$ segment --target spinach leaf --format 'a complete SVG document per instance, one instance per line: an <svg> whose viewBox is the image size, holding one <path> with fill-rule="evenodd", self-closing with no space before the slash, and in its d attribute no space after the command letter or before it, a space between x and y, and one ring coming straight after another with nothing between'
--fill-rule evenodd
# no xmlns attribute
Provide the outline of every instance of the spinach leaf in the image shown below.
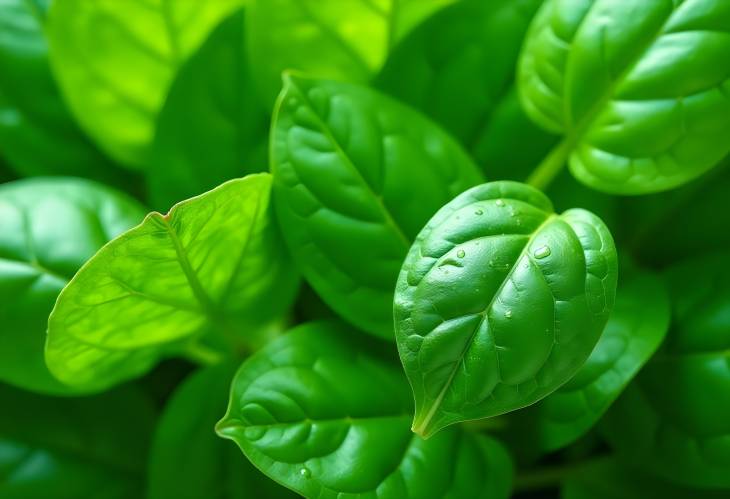
<svg viewBox="0 0 730 499"><path fill-rule="evenodd" d="M0 496L4 499L66 499L90 498L99 499L124 499L140 496L143 489L143 468L155 415L152 406L138 391L128 388L93 397L73 399L43 397L0 385Z"/></svg>
<svg viewBox="0 0 730 499"><path fill-rule="evenodd" d="M245 361L234 379L228 411L216 428L221 436L235 441L250 460L267 475L305 496L325 498L356 497L428 498L461 497L498 499L509 497L511 465L508 455L494 439L453 428L426 442L409 431L411 403L407 385L395 363L376 353L377 347L336 322L303 324Z"/></svg>
<svg viewBox="0 0 730 499"><path fill-rule="evenodd" d="M48 59L48 48L43 30L48 1L4 0L0 5L0 82L0 150L14 170L24 175L78 175L120 183L123 179L119 170L101 155L82 133L74 121L62 100L51 74Z"/></svg>
<svg viewBox="0 0 730 499"><path fill-rule="evenodd" d="M175 391L169 400L157 426L150 454L149 467L148 499L167 499L171 497L178 499L234 499L255 498L260 499L293 497L295 496L258 472L240 452L216 436L214 428L221 413L225 411L230 382L236 370L232 365L226 363L205 368L189 376Z"/></svg>
<svg viewBox="0 0 730 499"><path fill-rule="evenodd" d="M672 302L672 324L663 348L642 371L636 380L609 411L605 420L605 436L625 460L643 467L671 481L698 487L730 487L730 393L730 378L728 374L728 359L730 351L730 270L727 266L728 253L703 256L683 263L671 269L666 276Z"/></svg>
<svg viewBox="0 0 730 499"><path fill-rule="evenodd" d="M524 34L532 17L543 0L498 0L489 2L479 1L461 1L440 11L418 27L394 48L386 64L374 83L377 88L422 111L441 125L464 145L492 178L523 180L557 140L532 123L521 109L513 84L516 61Z"/></svg>
<svg viewBox="0 0 730 499"><path fill-rule="evenodd" d="M527 406L548 395L572 377L590 355L606 323L614 302L617 274L617 257L612 237L598 217L584 210L574 209L556 215L549 200L541 192L526 185L506 180L473 187L444 206L421 231L404 261L395 292L394 311L398 349L417 402L413 430L427 437L455 422L493 416Z"/></svg>
<svg viewBox="0 0 730 499"><path fill-rule="evenodd" d="M205 194L178 204L166 216L153 212L138 226L121 235L103 248L87 263L63 290L49 319L46 360L51 373L70 386L99 390L144 373L161 357L178 353L198 354L209 337L230 343L229 348L240 348L250 331L280 317L289 307L294 297L298 279L283 250L269 210L271 178L268 174L257 174L228 182ZM278 299L270 298L275 291Z"/></svg>
<svg viewBox="0 0 730 499"><path fill-rule="evenodd" d="M587 361L570 381L541 401L515 415L513 432L522 434L523 441L527 437L533 446L544 452L552 451L572 443L592 428L661 344L669 326L670 316L669 297L660 279L652 274L643 273L632 277L618 288L616 303L603 333Z"/></svg>
<svg viewBox="0 0 730 499"><path fill-rule="evenodd" d="M281 75L283 71L292 69L304 71L317 77L365 83L381 68L391 47L423 19L454 0L386 0L374 2L369 0L252 0L246 28L255 76L262 95L267 103L274 101L281 88Z"/></svg>
<svg viewBox="0 0 730 499"><path fill-rule="evenodd" d="M730 10L725 0L628 2L605 0L547 0L535 18L526 39L519 70L519 86L523 104L531 117L546 129L564 134L564 140L548 163L559 168L568 156L571 170L579 180L596 189L622 194L637 194L663 190L683 184L717 164L730 150L730 75L726 57L730 50Z"/></svg>
<svg viewBox="0 0 730 499"><path fill-rule="evenodd" d="M180 69L158 118L156 137L153 143L146 175L153 206L167 209L176 202L204 192L229 179L267 169L268 113L256 98L243 43L243 13L239 12L224 21L197 52Z"/></svg>
<svg viewBox="0 0 730 499"><path fill-rule="evenodd" d="M138 168L145 164L147 149L153 138L155 122L173 78L181 65L203 42L214 27L225 17L240 7L242 0L218 0L211 2L172 2L165 0L127 0L122 2L114 0L54 0L49 13L48 28L51 66L66 100L79 123L106 153L127 166Z"/></svg>
<svg viewBox="0 0 730 499"><path fill-rule="evenodd" d="M0 325L0 380L33 391L54 394L68 393L70 389L61 384L49 373L44 361L43 353L47 320L59 293L82 264L107 242L140 221L144 215L144 208L126 195L89 181L60 178L39 178L17 181L0 186Z"/></svg>
<svg viewBox="0 0 730 499"><path fill-rule="evenodd" d="M360 86L288 75L275 112L271 141L271 166L274 177L274 202L286 241L303 274L325 302L350 322L366 331L387 339L393 338L392 295L400 265L413 239L425 222L443 204L457 194L482 180L477 168L454 140L426 118L391 99Z"/></svg>

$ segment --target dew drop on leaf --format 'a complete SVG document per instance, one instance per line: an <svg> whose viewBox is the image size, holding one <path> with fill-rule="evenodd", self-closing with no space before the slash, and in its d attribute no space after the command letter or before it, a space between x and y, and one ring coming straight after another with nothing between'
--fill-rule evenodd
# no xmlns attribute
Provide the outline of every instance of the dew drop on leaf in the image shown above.
<svg viewBox="0 0 730 499"><path fill-rule="evenodd" d="M463 250L458 250L457 255L458 258L464 258L465 256L465 251Z"/></svg>
<svg viewBox="0 0 730 499"><path fill-rule="evenodd" d="M534 253L534 257L538 259L541 259L546 257L550 255L551 254L551 250L549 246L545 245L537 249Z"/></svg>

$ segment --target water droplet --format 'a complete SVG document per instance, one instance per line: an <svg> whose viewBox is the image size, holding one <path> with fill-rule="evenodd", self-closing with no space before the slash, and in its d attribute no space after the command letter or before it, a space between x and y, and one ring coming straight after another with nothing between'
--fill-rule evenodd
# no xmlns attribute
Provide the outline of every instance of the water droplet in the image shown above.
<svg viewBox="0 0 730 499"><path fill-rule="evenodd" d="M306 478L310 478L311 476L311 471L306 467L302 467L299 472L302 477Z"/></svg>
<svg viewBox="0 0 730 499"><path fill-rule="evenodd" d="M476 215L482 215L484 213L482 209L477 209L475 212Z"/></svg>
<svg viewBox="0 0 730 499"><path fill-rule="evenodd" d="M546 257L550 255L551 254L551 250L549 246L545 245L537 249L534 253L534 257L538 259L541 259Z"/></svg>
<svg viewBox="0 0 730 499"><path fill-rule="evenodd" d="M494 261L490 259L488 263L490 267L494 267Z"/></svg>
<svg viewBox="0 0 730 499"><path fill-rule="evenodd" d="M458 258L464 258L465 256L465 251L463 250L458 250L457 255Z"/></svg>
<svg viewBox="0 0 730 499"><path fill-rule="evenodd" d="M496 205L500 207L506 206L503 200L501 199L497 199L495 202Z"/></svg>
<svg viewBox="0 0 730 499"><path fill-rule="evenodd" d="M504 314L505 318L506 318L510 319L512 316L512 310L506 310Z"/></svg>

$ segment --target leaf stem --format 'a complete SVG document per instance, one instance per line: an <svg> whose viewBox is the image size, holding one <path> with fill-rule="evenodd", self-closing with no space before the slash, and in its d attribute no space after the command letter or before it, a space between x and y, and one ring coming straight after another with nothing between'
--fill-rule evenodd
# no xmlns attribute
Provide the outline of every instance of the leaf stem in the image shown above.
<svg viewBox="0 0 730 499"><path fill-rule="evenodd" d="M553 148L540 164L536 167L527 179L526 183L536 188L544 191L562 170L566 163L574 144L572 140L565 138Z"/></svg>
<svg viewBox="0 0 730 499"><path fill-rule="evenodd" d="M190 360L201 365L214 365L220 363L224 359L224 355L206 346L199 343L190 343L184 351L184 355Z"/></svg>
<svg viewBox="0 0 730 499"><path fill-rule="evenodd" d="M557 487L567 478L582 474L586 469L611 460L611 455L601 455L593 458L576 462L571 462L553 466L547 466L521 472L516 476L514 488L515 492L520 492L533 491Z"/></svg>

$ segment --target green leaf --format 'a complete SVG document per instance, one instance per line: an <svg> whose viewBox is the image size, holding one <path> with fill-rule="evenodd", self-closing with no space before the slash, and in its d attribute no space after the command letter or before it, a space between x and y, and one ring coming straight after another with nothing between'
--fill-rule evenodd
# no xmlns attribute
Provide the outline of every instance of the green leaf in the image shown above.
<svg viewBox="0 0 730 499"><path fill-rule="evenodd" d="M221 414L225 409L230 383L235 371L233 365L223 364L203 369L191 375L177 388L167 403L156 429L149 461L147 499L167 499L171 497L178 499L208 499L281 498L294 496L260 473L234 448L216 436L214 427Z"/></svg>
<svg viewBox="0 0 730 499"><path fill-rule="evenodd" d="M421 21L434 12L456 0L253 0L247 20L247 33L255 76L265 102L273 102L281 87L281 75L283 71L292 69L304 71L317 77L365 83L378 71L383 64L391 47Z"/></svg>
<svg viewBox="0 0 730 499"><path fill-rule="evenodd" d="M613 305L617 275L617 257L611 235L597 216L576 208L556 215L548 198L535 189L509 180L484 184L468 190L444 206L423 228L404 261L395 292L394 313L399 354L414 392L416 407L413 430L427 437L455 422L498 415L536 402L570 379L587 359L599 339Z"/></svg>
<svg viewBox="0 0 730 499"><path fill-rule="evenodd" d="M670 306L668 294L659 278L647 273L641 273L619 286L615 306L601 337L587 361L570 381L538 403L515 414L516 427L512 431L528 437L530 442L544 452L549 452L569 444L581 437L596 423L658 348L668 330L670 318Z"/></svg>
<svg viewBox="0 0 730 499"><path fill-rule="evenodd" d="M73 399L42 397L0 385L0 494L3 499L74 499L83 498L106 499L127 499L131 497L141 497L144 477L142 473L154 420L154 412L149 402L138 392L128 388L93 397Z"/></svg>
<svg viewBox="0 0 730 499"><path fill-rule="evenodd" d="M73 120L61 97L51 74L48 59L48 50L43 30L46 12L46 1L4 0L0 6L0 65L0 149L10 165L18 172L24 175L76 175L116 182L122 180L119 170L106 159L86 138Z"/></svg>
<svg viewBox="0 0 730 499"><path fill-rule="evenodd" d="M400 265L415 235L439 207L465 189L482 181L476 167L455 141L434 124L409 108L364 87L288 75L276 108L271 141L272 171L274 175L274 203L286 240L303 274L327 304L349 321L366 331L387 339L393 339L392 296Z"/></svg>
<svg viewBox="0 0 730 499"><path fill-rule="evenodd" d="M622 2L610 0L548 0L538 13L527 36L519 68L519 86L523 104L532 118L546 128L564 135L560 156L568 157L573 175L593 188L618 194L638 194L663 190L683 184L714 166L730 149L730 74L726 57L730 50L730 7L725 0Z"/></svg>
<svg viewBox="0 0 730 499"><path fill-rule="evenodd" d="M625 460L643 467L669 480L689 486L730 488L730 379L728 368L730 348L730 270L727 266L729 254L721 253L690 260L671 269L666 276L672 302L672 324L664 346L613 406L604 420L606 437Z"/></svg>
<svg viewBox="0 0 730 499"><path fill-rule="evenodd" d="M395 47L374 83L377 88L422 111L444 127L468 149L491 177L523 180L555 142L555 138L532 123L520 107L514 87L514 74L518 53L529 22L543 0L499 0L486 2L469 0L459 2L440 11L414 30Z"/></svg>
<svg viewBox="0 0 730 499"><path fill-rule="evenodd" d="M66 100L82 127L111 156L129 167L139 167L145 164L147 149L153 138L155 122L173 78L181 65L204 41L212 29L225 17L240 7L242 0L219 0L208 2L157 0L55 0L49 13L48 26L51 65Z"/></svg>
<svg viewBox="0 0 730 499"><path fill-rule="evenodd" d="M149 167L146 174L153 206L167 209L176 202L204 192L229 179L267 169L268 115L256 97L243 42L243 13L239 12L224 21L211 35L204 45L187 62L180 70L159 116L156 135L150 154Z"/></svg>
<svg viewBox="0 0 730 499"><path fill-rule="evenodd" d="M512 473L509 456L494 439L454 428L426 442L409 431L411 403L407 385L395 362L377 354L375 345L339 324L321 322L300 326L256 354L244 363L234 379L228 411L216 428L221 436L235 441L249 459L267 475L306 497L329 498L483 498L496 499L509 497Z"/></svg>
<svg viewBox="0 0 730 499"><path fill-rule="evenodd" d="M43 353L48 317L59 293L76 271L103 245L141 220L144 215L144 208L126 195L92 182L76 179L38 179L15 181L0 186L0 325L0 380L29 390L53 394L63 394L71 391L52 376L45 365Z"/></svg>
<svg viewBox="0 0 730 499"><path fill-rule="evenodd" d="M646 499L652 497L667 499L722 499L727 497L727 493L723 491L707 491L682 487L662 480L654 476L643 474L631 468L623 467L613 459L605 460L580 467L580 472L572 475L564 483L561 490L561 499Z"/></svg>
<svg viewBox="0 0 730 499"><path fill-rule="evenodd" d="M100 250L79 272L62 292L49 320L46 360L52 373L68 385L90 389L102 389L146 372L159 358L177 353L196 352L200 341L206 341L206 331L213 339L229 341L235 349L245 342L252 329L279 318L289 307L296 291L297 279L273 225L269 205L271 178L268 174L257 174L228 182L205 194L178 204L165 216L155 212L147 216L143 223L120 236Z"/></svg>

